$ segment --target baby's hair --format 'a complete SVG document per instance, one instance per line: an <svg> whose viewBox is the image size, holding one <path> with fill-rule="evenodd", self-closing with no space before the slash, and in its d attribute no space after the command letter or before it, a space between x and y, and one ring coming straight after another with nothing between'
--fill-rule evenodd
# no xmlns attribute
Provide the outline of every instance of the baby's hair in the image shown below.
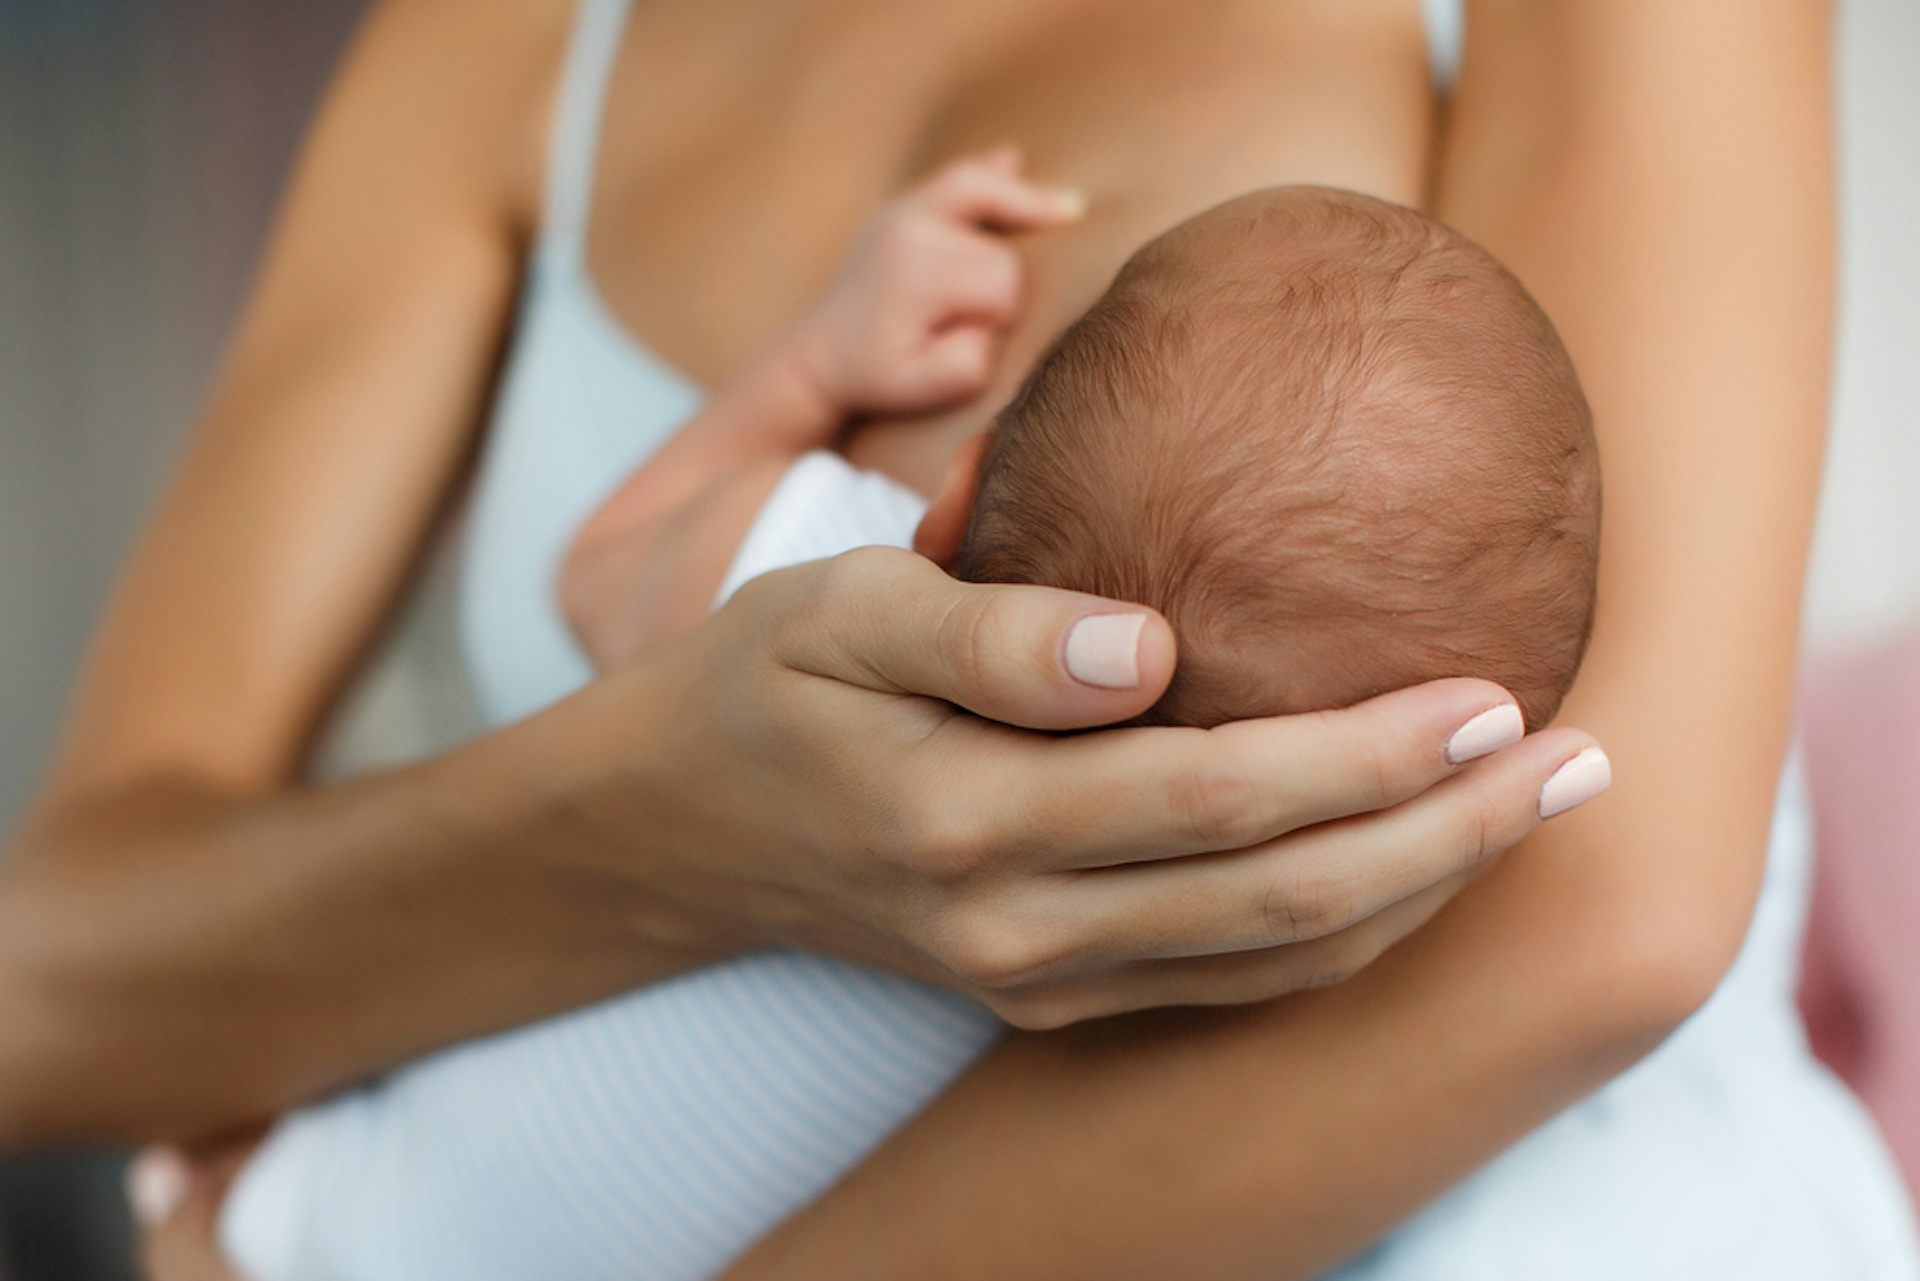
<svg viewBox="0 0 1920 1281"><path fill-rule="evenodd" d="M957 573L972 580L1046 583L1152 605L1169 617L1181 644L1178 675L1150 718L1192 724L1337 706L1440 675L1474 675L1503 683L1518 699L1530 727L1550 721L1573 678L1592 628L1600 481L1588 407L1569 358L1546 316L1509 271L1471 241L1411 210L1347 192L1286 187L1237 198L1171 230L1133 255L1101 300L1057 342L995 424Z"/></svg>

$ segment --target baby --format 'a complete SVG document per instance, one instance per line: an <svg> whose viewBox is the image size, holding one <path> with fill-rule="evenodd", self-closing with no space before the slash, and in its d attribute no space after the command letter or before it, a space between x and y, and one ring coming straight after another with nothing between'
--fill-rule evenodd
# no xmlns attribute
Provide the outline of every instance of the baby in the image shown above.
<svg viewBox="0 0 1920 1281"><path fill-rule="evenodd" d="M1592 626L1600 485L1589 411L1570 362L1552 327L1515 278L1476 245L1411 211L1348 193L1296 188L1261 191L1214 208L1154 240L1130 259L1104 297L1058 342L993 428L954 571L969 580L1048 583L1157 607L1179 637L1178 673L1152 718L1186 725L1330 708L1445 675L1473 675L1499 682L1515 695L1531 728L1550 721L1572 681Z"/></svg>
<svg viewBox="0 0 1920 1281"><path fill-rule="evenodd" d="M686 637L715 602L765 570L874 542L916 546L969 579L1050 583L1159 607L1180 638L1180 674L1149 718L1188 724L1329 707L1437 676L1482 675L1511 689L1532 726L1550 720L1577 669L1592 619L1599 497L1591 418L1569 360L1545 317L1512 276L1470 242L1411 211L1347 193L1292 187L1244 195L1178 226L1135 253L1102 298L1053 346L983 440L960 450L934 500L828 450L857 413L924 411L979 391L1016 303L1000 232L1052 225L1075 211L1017 178L1015 160L1000 155L964 181L945 173L883 214L820 309L716 397L588 522L569 560L562 596L579 638L602 667ZM252 1281L688 1279L711 1276L773 1224L815 1197L939 1091L1000 1034L990 1015L951 994L802 954L744 957L532 1027L449 1051L282 1122L237 1183L221 1221L228 1254ZM902 288L901 272L932 245L950 269L932 287Z"/></svg>
<svg viewBox="0 0 1920 1281"><path fill-rule="evenodd" d="M1470 241L1407 209L1345 192L1289 187L1247 194L1183 223L1136 252L1098 302L1054 345L980 445L961 450L918 532L917 547L968 580L1046 583L1155 606L1180 638L1178 676L1150 718L1189 724L1335 707L1443 675L1479 675L1508 687L1533 728L1550 721L1578 666L1591 622L1599 513L1598 472L1588 408L1569 359L1547 319L1512 275ZM819 525L858 493L892 486L826 456L794 460L834 441L847 419L836 411L811 432L710 446L694 426L630 481L582 533L564 595L571 623L603 667L690 633L722 585L724 567L766 569L754 548L759 526ZM676 449L702 454L700 492L678 503L677 468Z"/></svg>

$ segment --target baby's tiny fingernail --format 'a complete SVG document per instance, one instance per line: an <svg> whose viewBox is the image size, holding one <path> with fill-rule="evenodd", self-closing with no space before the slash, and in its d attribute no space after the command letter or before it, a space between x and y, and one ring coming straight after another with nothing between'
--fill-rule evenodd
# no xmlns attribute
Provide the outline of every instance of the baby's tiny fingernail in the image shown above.
<svg viewBox="0 0 1920 1281"><path fill-rule="evenodd" d="M1541 819L1549 819L1586 803L1607 791L1612 783L1610 760L1599 746L1589 746L1561 765L1541 788L1538 810Z"/></svg>
<svg viewBox="0 0 1920 1281"><path fill-rule="evenodd" d="M1504 703L1479 713L1460 726L1448 740L1445 751L1448 762L1457 765L1479 758L1519 742L1525 735L1523 716L1515 703Z"/></svg>
<svg viewBox="0 0 1920 1281"><path fill-rule="evenodd" d="M1146 617L1143 613L1089 615L1081 619L1068 631L1063 659L1070 675L1083 684L1106 689L1132 689L1140 684L1139 647Z"/></svg>
<svg viewBox="0 0 1920 1281"><path fill-rule="evenodd" d="M152 1227L168 1220L187 1196L191 1179L191 1171L185 1158L176 1150L166 1147L154 1147L143 1150L132 1159L125 1173L125 1190L134 1217L143 1226Z"/></svg>

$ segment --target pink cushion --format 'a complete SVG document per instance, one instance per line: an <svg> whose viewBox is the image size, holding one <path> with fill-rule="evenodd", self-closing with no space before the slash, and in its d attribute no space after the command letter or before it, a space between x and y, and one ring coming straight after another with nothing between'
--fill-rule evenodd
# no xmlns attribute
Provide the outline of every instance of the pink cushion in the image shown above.
<svg viewBox="0 0 1920 1281"><path fill-rule="evenodd" d="M1920 625L1869 651L1816 657L1803 675L1802 712L1807 763L1814 796L1817 848L1814 899L1808 934L1802 1003L1816 1051L1854 1088L1878 1118L1913 1188L1920 1191Z"/></svg>

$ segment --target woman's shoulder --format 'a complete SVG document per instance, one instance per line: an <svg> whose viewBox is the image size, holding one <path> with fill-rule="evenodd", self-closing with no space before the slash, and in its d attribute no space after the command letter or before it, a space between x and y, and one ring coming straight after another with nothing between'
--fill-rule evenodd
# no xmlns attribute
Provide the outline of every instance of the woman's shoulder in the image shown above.
<svg viewBox="0 0 1920 1281"><path fill-rule="evenodd" d="M378 0L363 19L338 87L354 102L362 128L434 135L440 160L460 177L476 184L521 229L530 228L537 218L552 113L567 46L581 0Z"/></svg>

